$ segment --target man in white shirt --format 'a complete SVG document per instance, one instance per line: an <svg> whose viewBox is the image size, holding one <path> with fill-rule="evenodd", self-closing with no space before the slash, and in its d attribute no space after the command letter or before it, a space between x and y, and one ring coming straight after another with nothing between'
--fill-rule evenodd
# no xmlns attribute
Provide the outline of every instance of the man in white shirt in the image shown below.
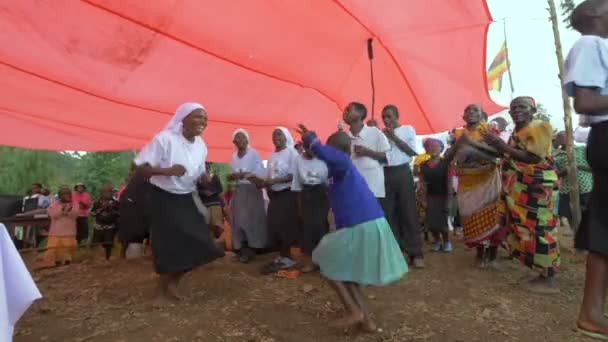
<svg viewBox="0 0 608 342"><path fill-rule="evenodd" d="M411 158L417 155L415 150L416 142L416 133L412 126L400 124L398 108L393 105L386 105L382 112L382 118L385 126L384 133L390 142L390 149L386 154L386 163L384 167L384 173L386 197L383 202L383 207L389 223L401 248L410 258L410 264L417 268L424 268L424 263L420 233L419 220L417 214L414 181L410 166Z"/></svg>
<svg viewBox="0 0 608 342"><path fill-rule="evenodd" d="M362 103L352 102L345 109L343 116L344 121L350 127L347 132L352 139L352 157L353 163L359 172L366 181L371 191L380 202L385 198L384 172L381 163L386 160L386 152L390 150L390 146L388 140L378 128L365 125L364 121L367 115L367 109Z"/></svg>

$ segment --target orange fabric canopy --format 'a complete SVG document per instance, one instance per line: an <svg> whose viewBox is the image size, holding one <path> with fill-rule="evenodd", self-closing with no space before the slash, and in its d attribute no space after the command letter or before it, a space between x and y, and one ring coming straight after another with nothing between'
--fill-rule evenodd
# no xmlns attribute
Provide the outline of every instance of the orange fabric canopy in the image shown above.
<svg viewBox="0 0 608 342"><path fill-rule="evenodd" d="M374 63L376 90L376 114L386 104L395 104L401 109L402 121L414 125L419 134L443 131L460 124L462 110L468 103L481 103L489 114L503 109L489 99L486 87L485 66L486 33L491 17L484 0L306 0L236 0L232 1L192 0L111 0L45 1L24 0L0 3L0 144L36 149L100 151L140 148L167 122L177 106L186 101L198 101L206 106L210 121L204 136L209 147L211 160L228 161L232 151L231 132L238 127L248 128L254 145L265 157L272 149L271 130L278 125L294 128L300 121L324 135L335 130L344 106L353 99L371 106L370 74L366 43L369 38L374 38Z"/></svg>

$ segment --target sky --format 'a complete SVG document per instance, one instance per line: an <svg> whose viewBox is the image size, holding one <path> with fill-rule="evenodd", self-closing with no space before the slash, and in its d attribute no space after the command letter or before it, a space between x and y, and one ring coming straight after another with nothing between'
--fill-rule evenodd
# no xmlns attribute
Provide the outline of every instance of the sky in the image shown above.
<svg viewBox="0 0 608 342"><path fill-rule="evenodd" d="M558 75L558 67L551 23L549 19L548 4L546 0L487 0L493 18L496 22L490 25L487 40L487 66L491 63L504 41L504 32L503 17L506 22L506 34L514 88L514 96L526 95L531 96L544 105L552 116L552 124L557 130L564 127L561 91ZM560 21L560 30L562 46L565 58L569 50L579 37L578 33L565 27ZM498 94L490 93L498 104L507 105L512 97L507 77L505 73L502 92ZM560 16L559 0L554 0ZM574 115L573 126L577 126L578 119ZM577 0L577 4L583 0Z"/></svg>

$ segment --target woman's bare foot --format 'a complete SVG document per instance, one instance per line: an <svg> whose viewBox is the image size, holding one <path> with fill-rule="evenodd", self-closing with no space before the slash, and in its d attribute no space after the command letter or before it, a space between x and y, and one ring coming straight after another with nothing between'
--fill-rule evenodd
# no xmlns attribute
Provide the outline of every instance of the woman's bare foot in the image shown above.
<svg viewBox="0 0 608 342"><path fill-rule="evenodd" d="M598 339L608 340L608 323L605 318L600 320L596 323L589 320L583 320L579 317L577 324L578 331L590 337Z"/></svg>
<svg viewBox="0 0 608 342"><path fill-rule="evenodd" d="M185 297L181 292L179 289L178 285L173 282L171 283L170 283L167 289L167 297L168 297L174 300L179 301L183 300Z"/></svg>
<svg viewBox="0 0 608 342"><path fill-rule="evenodd" d="M483 258L475 258L473 265L475 267L480 269L484 269L488 266L486 260Z"/></svg>
<svg viewBox="0 0 608 342"><path fill-rule="evenodd" d="M368 317L369 318L364 318L364 319L359 325L362 331L366 332L367 333L376 333L378 330L377 325Z"/></svg>
<svg viewBox="0 0 608 342"><path fill-rule="evenodd" d="M488 268L495 271L503 271L505 267L496 260L491 260L493 261L490 261L486 264L487 268Z"/></svg>
<svg viewBox="0 0 608 342"><path fill-rule="evenodd" d="M360 324L364 322L364 317L363 313L352 313L343 318L337 320L332 323L331 326L337 328L345 328Z"/></svg>
<svg viewBox="0 0 608 342"><path fill-rule="evenodd" d="M152 302L153 307L158 308L162 308L174 306L175 300L165 294L159 292L155 297Z"/></svg>
<svg viewBox="0 0 608 342"><path fill-rule="evenodd" d="M552 277L547 277L539 276L523 284L524 289L528 291L533 293L544 294L557 294L560 292L559 288L556 283L555 279Z"/></svg>

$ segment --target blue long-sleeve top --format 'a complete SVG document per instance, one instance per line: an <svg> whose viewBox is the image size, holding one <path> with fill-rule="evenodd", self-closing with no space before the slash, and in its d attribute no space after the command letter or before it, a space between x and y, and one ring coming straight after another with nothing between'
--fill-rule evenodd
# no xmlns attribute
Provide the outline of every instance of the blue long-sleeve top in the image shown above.
<svg viewBox="0 0 608 342"><path fill-rule="evenodd" d="M369 188L366 182L352 163L350 156L332 147L323 145L319 141L314 134L309 133L303 137L304 146L310 146L310 149L316 157L326 163L329 171L329 178L330 182L329 193L330 204L334 214L337 229L346 228L369 221L384 217L384 213L374 195Z"/></svg>

